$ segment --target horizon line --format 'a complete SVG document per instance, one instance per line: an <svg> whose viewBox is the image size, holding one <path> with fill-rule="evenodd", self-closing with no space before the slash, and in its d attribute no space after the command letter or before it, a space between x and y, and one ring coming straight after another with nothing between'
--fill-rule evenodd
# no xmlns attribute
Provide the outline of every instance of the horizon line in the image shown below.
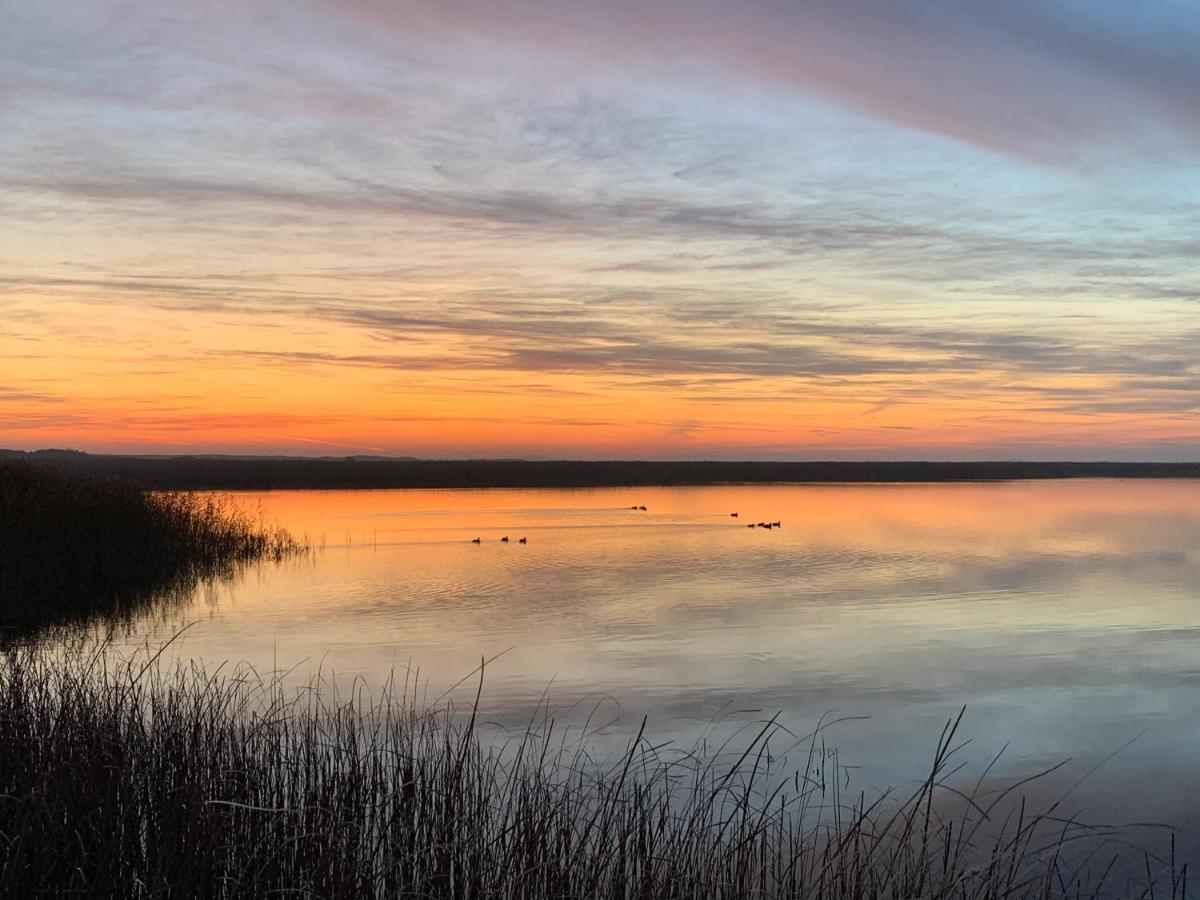
<svg viewBox="0 0 1200 900"><path fill-rule="evenodd" d="M0 447L0 458L20 455L110 457L133 459L216 459L237 460L328 461L366 460L384 462L437 463L497 462L606 464L610 463L691 465L697 464L744 465L871 465L885 464L932 465L1064 465L1177 466L1200 465L1200 458L1160 459L1081 459L1077 458L1041 459L1020 457L960 458L894 457L863 457L844 459L826 457L797 459L781 458L758 459L741 457L718 458L714 457L697 458L524 456L421 456L402 454L295 455L284 453L190 452L99 452L49 447L30 450Z"/></svg>

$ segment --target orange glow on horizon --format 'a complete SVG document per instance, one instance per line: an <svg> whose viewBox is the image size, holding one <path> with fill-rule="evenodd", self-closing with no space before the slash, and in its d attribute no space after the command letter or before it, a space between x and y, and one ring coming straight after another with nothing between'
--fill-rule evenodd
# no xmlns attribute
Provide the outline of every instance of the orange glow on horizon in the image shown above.
<svg viewBox="0 0 1200 900"><path fill-rule="evenodd" d="M426 456L745 457L887 456L933 454L974 456L1051 447L1063 457L1098 446L1114 448L1194 439L1197 427L1191 417L1123 411L1101 413L1054 408L1043 400L1047 391L1105 393L1106 376L1065 374L1027 378L1017 385L1005 370L819 378L722 375L654 378L635 373L514 371L507 369L455 369L452 350L436 336L417 348L424 362L408 369L401 359L380 364L362 355L371 338L339 327L296 337L293 356L274 358L238 349L270 342L278 328L206 313L189 314L193 326L180 333L174 319L162 310L122 315L117 328L93 325L102 309L79 302L60 304L60 315L39 326L36 321L0 332L4 388L0 444L22 449L69 447L101 452L224 452L338 455L361 453Z"/></svg>

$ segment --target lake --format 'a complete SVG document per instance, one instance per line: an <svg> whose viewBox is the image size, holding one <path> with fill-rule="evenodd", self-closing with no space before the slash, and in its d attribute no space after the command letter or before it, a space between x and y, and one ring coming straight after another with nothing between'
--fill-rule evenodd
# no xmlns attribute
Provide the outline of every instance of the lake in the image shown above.
<svg viewBox="0 0 1200 900"><path fill-rule="evenodd" d="M544 697L560 718L577 722L594 709L600 740L625 741L647 715L652 738L688 746L704 735L726 736L774 714L800 734L826 716L866 717L835 725L826 735L856 788L872 791L922 778L942 724L965 705L965 778L1007 745L996 775L1026 774L1070 758L1040 789L1054 795L1115 751L1120 751L1070 794L1062 811L1108 821L1154 821L1180 826L1185 850L1200 859L1196 813L1200 776L1200 481L1080 480L938 485L804 485L550 490L287 491L236 495L237 500L319 545L311 559L258 567L232 584L209 586L183 606L143 617L122 644L162 640L186 623L195 622L169 652L208 661L247 660L263 670L295 666L302 677L318 669L377 685L394 669L418 668L433 697L488 659L482 704L490 719L518 722ZM760 521L781 522L780 528L746 527ZM458 689L473 698L475 682Z"/></svg>

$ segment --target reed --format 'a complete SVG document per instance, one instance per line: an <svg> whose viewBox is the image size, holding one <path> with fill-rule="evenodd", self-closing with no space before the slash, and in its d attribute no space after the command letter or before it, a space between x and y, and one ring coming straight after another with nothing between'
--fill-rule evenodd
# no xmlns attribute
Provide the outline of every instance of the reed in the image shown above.
<svg viewBox="0 0 1200 900"><path fill-rule="evenodd" d="M131 484L111 478L74 475L36 464L0 460L0 628L10 631L84 618L99 612L118 614L153 598L186 591L203 578L230 574L238 565L267 558L280 559L304 548L284 530L267 527L226 496L144 491Z"/></svg>
<svg viewBox="0 0 1200 900"><path fill-rule="evenodd" d="M4 657L0 678L0 896L184 897L639 898L1004 898L1186 896L1186 869L1151 857L1137 858L1137 882L1115 860L1116 836L1055 817L1055 806L1035 816L1016 800L1016 787L993 794L953 787L957 721L934 742L930 773L905 795L870 800L840 795L836 773L824 771L818 734L799 742L772 719L737 746L674 753L647 740L645 726L615 758L599 758L585 732L567 733L544 714L508 736L482 727L478 707L418 703L413 682L396 680L374 695L357 689L347 698L319 679L300 691L246 669L207 671L194 663L165 665L158 655L134 658L25 645ZM961 812L947 816L943 796L954 797Z"/></svg>

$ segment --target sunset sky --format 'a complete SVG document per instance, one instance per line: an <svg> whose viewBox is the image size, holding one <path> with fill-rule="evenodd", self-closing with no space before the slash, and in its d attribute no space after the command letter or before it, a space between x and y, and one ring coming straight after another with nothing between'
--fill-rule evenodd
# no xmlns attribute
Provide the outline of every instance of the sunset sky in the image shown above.
<svg viewBox="0 0 1200 900"><path fill-rule="evenodd" d="M1200 459L1200 5L1190 0L737 0L0 0L0 448L73 447L92 451L583 457Z"/></svg>

